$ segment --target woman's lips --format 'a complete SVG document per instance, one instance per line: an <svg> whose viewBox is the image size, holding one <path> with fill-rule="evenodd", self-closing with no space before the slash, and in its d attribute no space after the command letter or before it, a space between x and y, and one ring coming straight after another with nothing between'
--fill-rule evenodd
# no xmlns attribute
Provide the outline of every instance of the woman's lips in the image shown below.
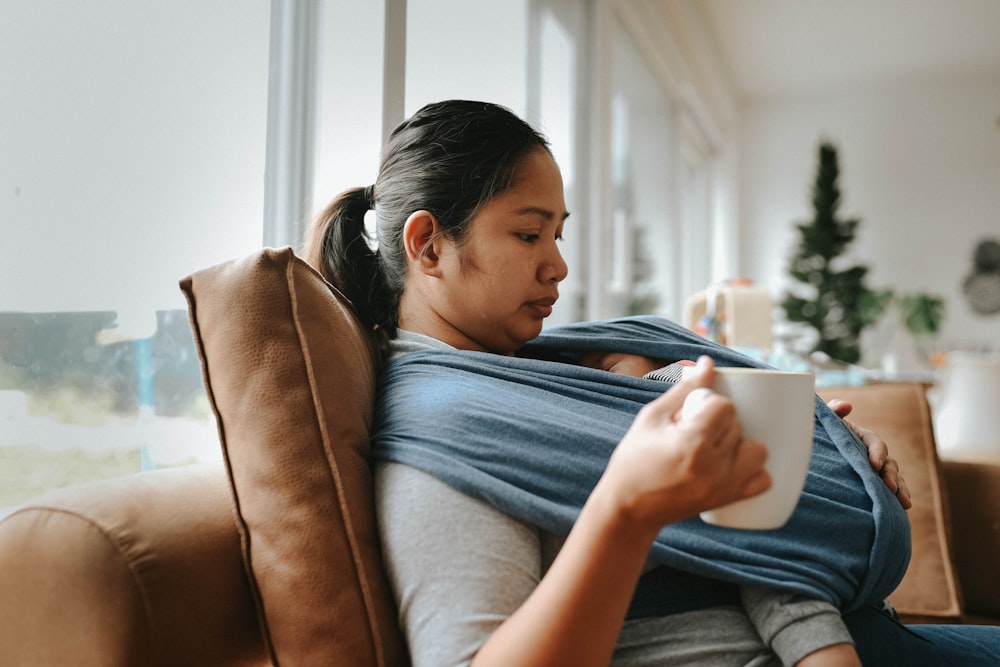
<svg viewBox="0 0 1000 667"><path fill-rule="evenodd" d="M532 301L527 303L528 307L532 310L539 316L543 318L550 316L553 310L553 306L558 298L555 297L548 298Z"/></svg>

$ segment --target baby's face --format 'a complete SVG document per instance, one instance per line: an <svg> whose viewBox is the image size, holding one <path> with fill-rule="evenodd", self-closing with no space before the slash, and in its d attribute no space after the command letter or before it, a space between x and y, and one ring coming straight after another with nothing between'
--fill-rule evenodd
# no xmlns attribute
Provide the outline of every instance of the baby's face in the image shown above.
<svg viewBox="0 0 1000 667"><path fill-rule="evenodd" d="M593 351L582 354L579 365L607 371L614 373L636 377L641 377L650 372L666 365L666 361L633 354L614 352Z"/></svg>

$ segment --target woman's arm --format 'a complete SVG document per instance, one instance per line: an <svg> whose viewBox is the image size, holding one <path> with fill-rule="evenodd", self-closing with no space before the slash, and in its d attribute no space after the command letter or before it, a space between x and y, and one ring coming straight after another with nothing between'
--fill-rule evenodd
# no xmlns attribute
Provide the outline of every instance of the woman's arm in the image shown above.
<svg viewBox="0 0 1000 667"><path fill-rule="evenodd" d="M397 603L400 624L407 642L413 667L451 667L469 664L488 637L523 603L539 583L544 566L558 548L559 539L544 535L536 528L514 518L484 502L461 493L427 473L400 463L379 463L375 472L376 512L384 564Z"/></svg>
<svg viewBox="0 0 1000 667"><path fill-rule="evenodd" d="M743 438L731 402L713 393L691 416L677 417L685 398L694 388L711 386L713 367L711 361L703 357L695 374L643 408L612 456L604 474L590 496L555 562L526 601L495 631L476 656L474 665L546 665L608 665L636 584L653 540L663 525L693 516L701 511L758 494L770 486L770 479L763 467L766 451L763 445Z"/></svg>

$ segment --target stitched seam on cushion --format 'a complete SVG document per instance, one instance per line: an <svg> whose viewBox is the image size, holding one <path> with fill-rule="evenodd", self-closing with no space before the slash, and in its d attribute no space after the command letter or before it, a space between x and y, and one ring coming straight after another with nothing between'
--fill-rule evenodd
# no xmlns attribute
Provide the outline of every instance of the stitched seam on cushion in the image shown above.
<svg viewBox="0 0 1000 667"><path fill-rule="evenodd" d="M152 611L148 594L144 587L140 585L141 578L133 566L131 559L127 558L125 548L102 526L89 517L77 512L62 508L40 505L31 505L18 510L8 516L36 511L56 513L76 518L96 530L118 556L121 562L128 570L140 599L144 613L144 624L146 632L147 655L152 656L153 637L152 620Z"/></svg>
<svg viewBox="0 0 1000 667"><path fill-rule="evenodd" d="M273 664L277 667L278 663L269 628L262 598L252 565L249 529L242 515L239 493L237 489L230 458L223 420L218 408L211 380L208 359L197 315L197 308L192 276L181 281L181 288L187 299L189 307L189 318L201 363L204 387L214 414L231 494L232 510L236 527L240 536L242 562L254 602L256 615L266 649Z"/></svg>
<svg viewBox="0 0 1000 667"><path fill-rule="evenodd" d="M365 569L350 513L346 511L348 505L338 467L334 456L330 437L327 430L311 357L299 319L299 307L294 276L297 259L293 254L286 265L286 279L291 299L293 320L305 363L311 394L330 474L336 490L346 533L365 605L365 610L372 636L373 646L378 666L385 664L380 633Z"/></svg>
<svg viewBox="0 0 1000 667"><path fill-rule="evenodd" d="M942 611L948 614L962 614L962 605L954 575L953 562L949 540L950 536L944 524L944 508L943 491L940 484L940 466L934 464L938 461L930 419L929 410L923 410L920 426L922 442L926 450L928 443L932 444L927 459L928 476L932 495L932 502L940 510L934 513L935 528L942 539L937 540L949 595L950 608ZM917 401L926 405L926 396L919 385L912 385L910 389L916 396Z"/></svg>

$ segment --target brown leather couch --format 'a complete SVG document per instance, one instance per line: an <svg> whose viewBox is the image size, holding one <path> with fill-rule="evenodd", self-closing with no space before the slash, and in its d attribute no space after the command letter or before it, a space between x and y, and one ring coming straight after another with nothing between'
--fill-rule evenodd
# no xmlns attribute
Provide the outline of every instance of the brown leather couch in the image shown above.
<svg viewBox="0 0 1000 667"><path fill-rule="evenodd" d="M54 492L24 506L0 522L0 665L61 665L405 665L407 660L379 559L372 512L367 446L374 382L374 354L347 309L314 272L286 251L268 251L195 274L183 282L227 461L224 466L203 466L150 472ZM886 384L824 392L853 401L857 420L883 434L902 465L913 494L913 559L905 579L891 599L909 621L1000 623L1000 584L993 565L1000 559L1000 465L938 462L922 385Z"/></svg>
<svg viewBox="0 0 1000 667"><path fill-rule="evenodd" d="M0 664L13 666L102 665L249 665L269 663L243 563L225 469L221 465L151 472L67 489L40 498L0 522Z"/></svg>

